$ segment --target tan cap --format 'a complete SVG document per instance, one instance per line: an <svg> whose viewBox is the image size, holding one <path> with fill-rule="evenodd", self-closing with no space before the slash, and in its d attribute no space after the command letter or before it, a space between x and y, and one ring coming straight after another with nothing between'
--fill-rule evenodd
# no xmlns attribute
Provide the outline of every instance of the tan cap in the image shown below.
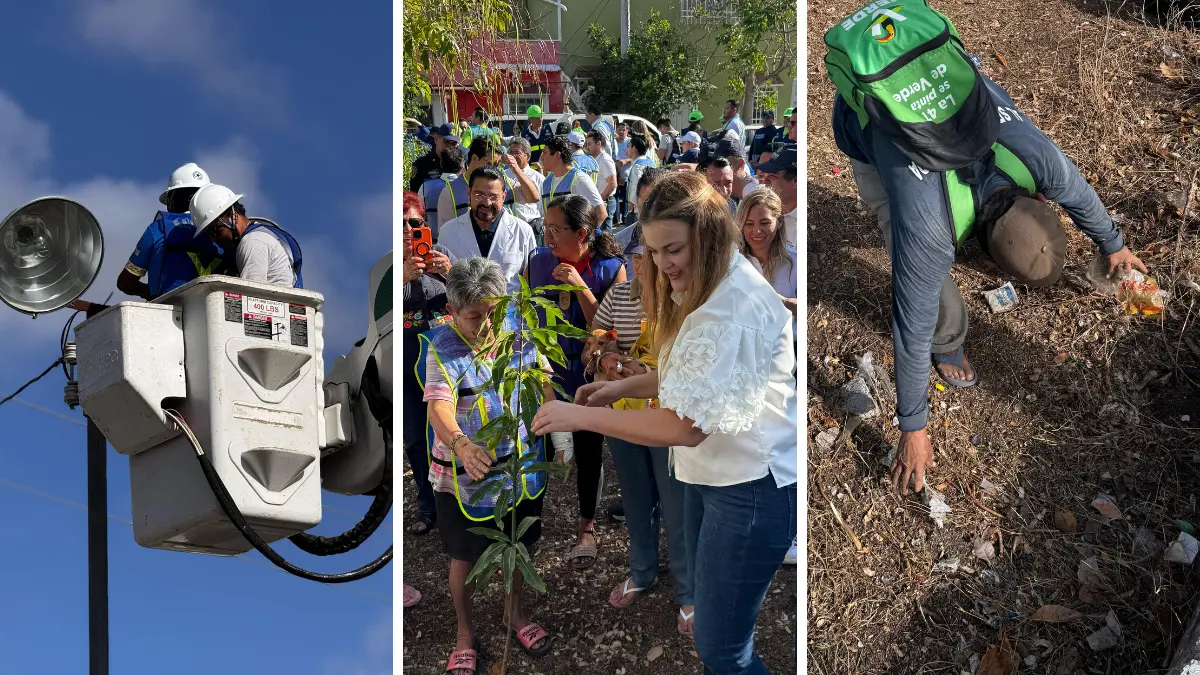
<svg viewBox="0 0 1200 675"><path fill-rule="evenodd" d="M1034 198L1018 197L1001 217L997 219L987 235L989 253L999 266L1019 282L1031 286L1043 286L1053 284L1060 277L1065 263L1067 244L1067 238L1057 214L1051 206Z"/></svg>

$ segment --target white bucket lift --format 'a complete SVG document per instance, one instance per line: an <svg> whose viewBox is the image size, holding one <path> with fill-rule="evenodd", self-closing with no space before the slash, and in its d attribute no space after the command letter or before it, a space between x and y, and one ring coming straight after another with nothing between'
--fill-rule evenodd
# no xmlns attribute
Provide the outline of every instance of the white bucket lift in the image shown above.
<svg viewBox="0 0 1200 675"><path fill-rule="evenodd" d="M321 297L320 293L251 282L225 276L205 276L148 303L126 301L82 322L76 330L80 403L118 453L129 455L134 535L140 546L232 556L252 548L226 517L200 469L188 439L161 410L173 407L187 421L244 517L268 543L309 529L321 521L321 448L325 445Z"/></svg>

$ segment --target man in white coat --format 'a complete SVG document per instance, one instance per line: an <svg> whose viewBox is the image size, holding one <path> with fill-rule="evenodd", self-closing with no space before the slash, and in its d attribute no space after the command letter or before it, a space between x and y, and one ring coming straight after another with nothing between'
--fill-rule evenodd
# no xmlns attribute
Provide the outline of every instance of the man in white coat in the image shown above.
<svg viewBox="0 0 1200 675"><path fill-rule="evenodd" d="M506 276L509 292L520 290L520 277L536 247L535 235L530 225L514 216L504 208L506 177L495 167L485 166L475 170L468 178L470 208L468 212L445 223L439 236L439 248L444 249L452 261L474 256L481 256L499 263Z"/></svg>

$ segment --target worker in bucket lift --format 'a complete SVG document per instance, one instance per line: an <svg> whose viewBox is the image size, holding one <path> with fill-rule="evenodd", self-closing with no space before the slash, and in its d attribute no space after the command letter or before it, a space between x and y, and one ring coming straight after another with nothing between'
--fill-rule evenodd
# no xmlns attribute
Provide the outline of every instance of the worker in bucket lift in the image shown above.
<svg viewBox="0 0 1200 675"><path fill-rule="evenodd" d="M171 174L166 190L158 198L165 208L157 212L153 221L144 231L133 253L118 277L116 284L118 289L128 295L150 300L201 276L221 271L221 250L212 242L195 240L195 226L189 213L189 202L198 189L211 183L208 176L196 163L186 163Z"/></svg>
<svg viewBox="0 0 1200 675"><path fill-rule="evenodd" d="M209 184L199 189L192 198L190 208L195 223L197 239L205 238L217 244L228 253L236 266L238 276L244 280L303 289L301 270L302 264L302 252L295 238L278 226L250 220L240 200L243 195L235 194L227 187L215 184Z"/></svg>

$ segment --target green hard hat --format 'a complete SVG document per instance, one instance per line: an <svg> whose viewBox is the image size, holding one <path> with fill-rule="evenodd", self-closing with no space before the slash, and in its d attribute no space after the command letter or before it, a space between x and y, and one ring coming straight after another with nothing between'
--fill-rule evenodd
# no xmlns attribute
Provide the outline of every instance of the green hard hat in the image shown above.
<svg viewBox="0 0 1200 675"><path fill-rule="evenodd" d="M532 118L542 118L542 110L539 105L534 104L528 107L527 112L527 117Z"/></svg>
<svg viewBox="0 0 1200 675"><path fill-rule="evenodd" d="M793 113L793 108L786 108L783 114L786 116L791 116Z"/></svg>
<svg viewBox="0 0 1200 675"><path fill-rule="evenodd" d="M697 122L702 121L704 117L702 113L698 110L692 110L688 118L688 122Z"/></svg>

